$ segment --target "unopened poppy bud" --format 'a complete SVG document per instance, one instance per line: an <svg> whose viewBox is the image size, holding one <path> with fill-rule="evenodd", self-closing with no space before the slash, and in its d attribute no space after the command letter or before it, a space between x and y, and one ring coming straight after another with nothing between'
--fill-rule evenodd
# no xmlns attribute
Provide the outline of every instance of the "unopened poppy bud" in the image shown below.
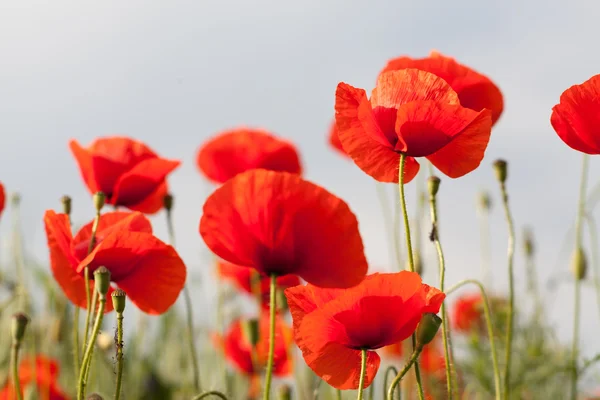
<svg viewBox="0 0 600 400"><path fill-rule="evenodd" d="M118 313L123 313L124 309L125 309L126 299L126 294L124 290L120 289L116 289L112 294L111 296L114 310Z"/></svg>
<svg viewBox="0 0 600 400"><path fill-rule="evenodd" d="M530 229L526 229L524 232L524 237L523 246L525 254L528 258L532 257L534 254L535 248L534 246L533 235Z"/></svg>
<svg viewBox="0 0 600 400"><path fill-rule="evenodd" d="M95 270L94 275L95 286L97 291L100 295L106 295L109 289L110 285L110 272L107 268L103 267L99 267L99 268Z"/></svg>
<svg viewBox="0 0 600 400"><path fill-rule="evenodd" d="M23 313L17 313L12 316L12 320L11 331L13 343L20 343L24 336L27 326L29 322L29 318Z"/></svg>
<svg viewBox="0 0 600 400"><path fill-rule="evenodd" d="M242 329L243 335L247 342L253 347L255 347L259 340L259 323L257 319L249 319L242 322Z"/></svg>
<svg viewBox="0 0 600 400"><path fill-rule="evenodd" d="M21 199L21 197L19 193L13 193L11 197L11 204L16 207L20 205Z"/></svg>
<svg viewBox="0 0 600 400"><path fill-rule="evenodd" d="M288 385L283 385L279 387L278 400L291 400L292 396L292 390L290 386Z"/></svg>
<svg viewBox="0 0 600 400"><path fill-rule="evenodd" d="M72 198L66 195L61 197L61 201L63 208L63 213L67 215L70 215L72 210Z"/></svg>
<svg viewBox="0 0 600 400"><path fill-rule="evenodd" d="M429 343L433 340L439 329L443 320L440 317L433 313L425 313L422 317L417 328L416 335L417 346L421 348Z"/></svg>
<svg viewBox="0 0 600 400"><path fill-rule="evenodd" d="M587 258L584 250L580 247L574 251L571 261L571 269L575 279L580 280L585 279L586 274L587 270Z"/></svg>
<svg viewBox="0 0 600 400"><path fill-rule="evenodd" d="M96 192L93 196L93 200L94 206L97 212L101 211L105 204L106 198L104 193L100 191Z"/></svg>
<svg viewBox="0 0 600 400"><path fill-rule="evenodd" d="M441 181L439 177L433 175L428 178L428 182L427 182L429 193L431 197L435 197L438 192L440 184Z"/></svg>
<svg viewBox="0 0 600 400"><path fill-rule="evenodd" d="M163 198L163 207L164 207L166 211L171 211L173 206L174 199L172 195L168 193Z"/></svg>
<svg viewBox="0 0 600 400"><path fill-rule="evenodd" d="M481 192L479 195L478 201L479 205L480 208L485 211L489 211L491 208L491 199L488 193L486 192Z"/></svg>
<svg viewBox="0 0 600 400"><path fill-rule="evenodd" d="M506 182L507 176L507 162L504 160L500 159L495 161L493 165L496 175L497 180L502 183Z"/></svg>
<svg viewBox="0 0 600 400"><path fill-rule="evenodd" d="M93 393L87 397L87 400L103 400L103 397L96 393Z"/></svg>

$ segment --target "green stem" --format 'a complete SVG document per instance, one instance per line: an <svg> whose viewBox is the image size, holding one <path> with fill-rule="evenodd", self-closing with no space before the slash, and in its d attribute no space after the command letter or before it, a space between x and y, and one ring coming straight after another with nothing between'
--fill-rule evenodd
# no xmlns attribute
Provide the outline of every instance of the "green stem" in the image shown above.
<svg viewBox="0 0 600 400"><path fill-rule="evenodd" d="M479 287L483 300L484 315L486 323L490 345L490 349L492 357L492 362L494 375L495 391L495 396L496 400L501 400L501 384L499 367L495 342L495 337L493 329L492 321L488 297L483 284L475 279L468 279L459 282L446 291L447 296L466 284L474 284Z"/></svg>
<svg viewBox="0 0 600 400"><path fill-rule="evenodd" d="M275 274L271 274L270 279L270 319L269 342L269 349L266 373L263 400L269 400L270 396L270 391L272 376L274 362L275 342L275 327L276 305L276 280L277 276Z"/></svg>
<svg viewBox="0 0 600 400"><path fill-rule="evenodd" d="M579 341L581 291L581 276L575 276L575 283L574 292L573 335L571 357L571 399L576 400L577 396L578 370L577 364ZM585 200L587 180L588 170L588 154L583 154L582 160L581 178L579 192L579 200L575 228L575 251L580 251L582 244L582 221L585 211Z"/></svg>
<svg viewBox="0 0 600 400"><path fill-rule="evenodd" d="M506 188L505 182L500 182L502 200L508 227L508 251L507 249L508 265L509 295L509 301L507 317L507 327L505 353L504 386L504 399L507 400L510 396L511 383L510 379L511 365L512 347L514 324L514 268L513 264L515 244L515 232L514 225L508 202L508 194Z"/></svg>
<svg viewBox="0 0 600 400"><path fill-rule="evenodd" d="M75 305L74 308L73 336L73 346L74 368L74 373L77 374L80 368L80 362L79 335L79 329L80 311L79 306Z"/></svg>
<svg viewBox="0 0 600 400"><path fill-rule="evenodd" d="M93 312L93 306L95 306L95 302L91 299L90 294L89 271L89 266L86 265L84 268L84 280L86 295L86 304L87 312L84 329L84 337L82 345L84 350L88 343L88 337L91 318ZM88 256L95 246L95 242L96 234L98 227L101 215L99 209L96 213L92 226L90 241L88 247ZM96 293L94 290L94 295Z"/></svg>
<svg viewBox="0 0 600 400"><path fill-rule="evenodd" d="M358 391L357 400L363 400L363 393L365 378L366 368L367 354L367 350L365 349L361 349L361 370L360 374Z"/></svg>
<svg viewBox="0 0 600 400"><path fill-rule="evenodd" d="M417 361L422 349L415 349L412 354L409 360L403 368L397 375L390 386L387 391L387 400L393 400L393 395L394 391L399 384L401 380L404 376L409 371L413 364L417 365L416 364Z"/></svg>
<svg viewBox="0 0 600 400"><path fill-rule="evenodd" d="M200 400L205 398L209 396L214 396L219 398L223 400L228 400L228 398L222 393L218 391L214 390L210 391L208 391L198 395L192 398L194 399L191 400Z"/></svg>
<svg viewBox="0 0 600 400"><path fill-rule="evenodd" d="M103 294L100 295L98 310L91 336L86 349L79 375L77 400L83 400L85 396L85 392L89 371L97 338L101 326L106 302L106 296Z"/></svg>
<svg viewBox="0 0 600 400"><path fill-rule="evenodd" d="M22 389L21 390L20 380L18 372L18 362L19 352L21 343L22 342L18 341L12 344L10 362L13 382L16 394L18 400L23 400Z"/></svg>
<svg viewBox="0 0 600 400"><path fill-rule="evenodd" d="M485 208L480 210L480 239L482 271L482 278L487 287L491 287L492 283L491 268L491 262L492 258L491 253L490 239L491 235L490 231L489 214L490 214L489 209Z"/></svg>
<svg viewBox="0 0 600 400"><path fill-rule="evenodd" d="M117 361L117 374L115 394L114 399L119 400L121 391L122 379L124 359L123 358L123 319L124 317L122 312L117 314L117 353L116 357Z"/></svg>
<svg viewBox="0 0 600 400"><path fill-rule="evenodd" d="M383 386L384 400L386 399L385 391L388 386L388 382L389 374L391 371L394 375L398 375L398 370L393 366L389 366L386 370L384 376L384 384ZM397 392L398 396L398 400L401 400L401 391L399 388Z"/></svg>
<svg viewBox="0 0 600 400"><path fill-rule="evenodd" d="M342 400L342 395L341 390L337 389L336 390L336 400Z"/></svg>
<svg viewBox="0 0 600 400"><path fill-rule="evenodd" d="M437 202L435 193L430 193L430 211L432 223L432 236L437 252L439 264L439 290L443 292L444 290L445 276L445 260L439 236L438 227ZM447 395L449 400L453 398L451 366L451 361L448 340L448 331L445 301L441 306L442 330L442 337L443 341L446 375Z"/></svg>

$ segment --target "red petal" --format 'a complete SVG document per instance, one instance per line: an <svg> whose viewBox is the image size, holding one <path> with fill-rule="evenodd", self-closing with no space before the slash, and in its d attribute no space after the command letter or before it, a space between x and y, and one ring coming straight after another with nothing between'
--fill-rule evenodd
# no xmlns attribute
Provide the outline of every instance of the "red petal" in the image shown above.
<svg viewBox="0 0 600 400"><path fill-rule="evenodd" d="M576 150L589 154L600 154L600 75L596 75L591 78L582 84L573 86L562 93L559 104L553 107L551 122L553 127L559 136L567 145Z"/></svg>
<svg viewBox="0 0 600 400"><path fill-rule="evenodd" d="M253 374L254 372L251 355L250 346L246 341L243 334L241 323L239 320L233 322L230 327L223 340L223 347L226 358L241 372L247 375Z"/></svg>
<svg viewBox="0 0 600 400"><path fill-rule="evenodd" d="M166 181L157 187L155 191L139 203L134 204L126 206L131 210L138 211L147 214L153 214L163 209L164 205L164 199L168 192L168 186Z"/></svg>
<svg viewBox="0 0 600 400"><path fill-rule="evenodd" d="M69 142L69 146L79 166L80 172L85 183L90 193L94 193L100 190L94 177L92 162L92 156L88 150L80 146L76 140L72 140Z"/></svg>
<svg viewBox="0 0 600 400"><path fill-rule="evenodd" d="M163 184L168 174L170 173L180 165L180 161L174 161L157 158L153 158L142 161L120 176L115 185L113 200L113 204L126 206L139 204L155 193L158 188Z"/></svg>
<svg viewBox="0 0 600 400"><path fill-rule="evenodd" d="M259 168L300 174L302 171L297 150L294 145L275 136L265 131L244 128L240 128L224 132L209 141L200 148L197 157L197 163L200 170L212 182L222 183L245 171Z"/></svg>
<svg viewBox="0 0 600 400"><path fill-rule="evenodd" d="M306 181L294 174L261 170L253 170L238 175L216 190L207 200L204 206L204 214L200 222L200 232L208 247L221 258L238 265L247 265L266 275L275 274L280 275L295 274L309 282L322 286L348 287L357 284L366 275L367 265L356 218L344 202L321 187Z"/></svg>
<svg viewBox="0 0 600 400"><path fill-rule="evenodd" d="M380 128L364 90L355 88L344 83L340 83L337 88L336 95L336 120L339 138L346 152L363 171L378 181L383 182L398 183L399 165L400 155L395 151L388 138ZM419 166L415 160L409 157L406 161L404 183L410 182L418 172Z"/></svg>
<svg viewBox="0 0 600 400"><path fill-rule="evenodd" d="M26 385L34 381L34 378L37 378L37 384L43 386L48 386L54 384L58 378L59 370L58 361L39 355L34 358L36 359L28 358L22 360L19 366L19 378L22 385ZM34 366L34 361L35 363L35 369Z"/></svg>
<svg viewBox="0 0 600 400"><path fill-rule="evenodd" d="M219 261L217 264L218 273L221 278L226 279L233 283L238 289L242 291L250 294L252 293L251 280L252 272L257 273L249 267L245 267L222 261Z"/></svg>
<svg viewBox="0 0 600 400"><path fill-rule="evenodd" d="M5 207L5 191L4 187L1 182L0 185L0 217Z"/></svg>
<svg viewBox="0 0 600 400"><path fill-rule="evenodd" d="M346 156L347 156L347 154L344 149L338 135L338 131L335 119L334 120L330 127L328 136L329 144L336 150L342 154Z"/></svg>
<svg viewBox="0 0 600 400"><path fill-rule="evenodd" d="M426 157L442 172L452 178L458 178L472 171L478 167L484 156L491 133L491 113L488 109L480 112L474 120L447 145L438 151Z"/></svg>
<svg viewBox="0 0 600 400"><path fill-rule="evenodd" d="M305 285L300 285L286 289L284 293L287 299L289 309L293 319L294 332L299 328L304 316L322 307L328 302L342 294L345 289L327 288L319 288L309 284Z"/></svg>

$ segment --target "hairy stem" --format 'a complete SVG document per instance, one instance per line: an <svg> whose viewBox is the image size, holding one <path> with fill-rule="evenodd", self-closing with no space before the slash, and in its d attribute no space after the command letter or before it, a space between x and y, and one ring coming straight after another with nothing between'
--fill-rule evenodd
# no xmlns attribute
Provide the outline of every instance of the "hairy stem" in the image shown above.
<svg viewBox="0 0 600 400"><path fill-rule="evenodd" d="M270 396L270 391L273 369L274 363L275 341L275 327L276 305L276 280L277 276L275 274L271 274L270 279L270 318L269 341L269 351L268 356L264 390L263 399L265 400L269 400Z"/></svg>

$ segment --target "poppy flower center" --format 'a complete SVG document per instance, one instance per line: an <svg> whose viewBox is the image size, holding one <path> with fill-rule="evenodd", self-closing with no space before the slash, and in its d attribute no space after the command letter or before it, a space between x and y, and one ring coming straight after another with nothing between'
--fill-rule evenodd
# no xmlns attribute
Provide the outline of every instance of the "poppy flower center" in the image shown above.
<svg viewBox="0 0 600 400"><path fill-rule="evenodd" d="M428 121L407 121L400 126L398 135L401 139L396 144L395 150L399 152L403 152L413 157L424 157L433 154L449 143L452 139L452 137L434 126Z"/></svg>

